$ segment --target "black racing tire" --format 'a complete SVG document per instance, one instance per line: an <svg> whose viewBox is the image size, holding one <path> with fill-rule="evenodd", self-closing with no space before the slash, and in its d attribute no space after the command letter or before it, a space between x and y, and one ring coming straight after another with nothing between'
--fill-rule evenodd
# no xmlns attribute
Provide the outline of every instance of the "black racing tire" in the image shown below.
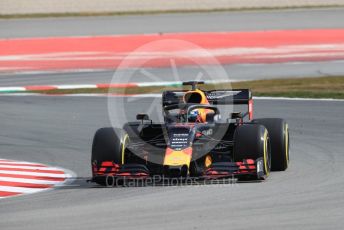
<svg viewBox="0 0 344 230"><path fill-rule="evenodd" d="M268 130L262 125L256 124L243 124L245 125L238 126L235 131L233 141L234 139L234 144L233 155L234 161L237 162L243 161L243 159L255 159L262 158L264 163L264 169L265 177L269 176L270 171L271 167L271 159L270 142Z"/></svg>
<svg viewBox="0 0 344 230"><path fill-rule="evenodd" d="M99 167L103 161L111 161L117 164L124 164L125 157L124 155L126 147L128 143L128 136L126 132L122 129L109 127L110 128L102 128L98 130L95 134L93 141L92 150L91 164L95 164Z"/></svg>
<svg viewBox="0 0 344 230"><path fill-rule="evenodd" d="M270 136L271 148L271 171L284 171L288 168L289 162L289 147L290 143L289 138L289 131L288 124L283 119L277 118L266 118L262 119L256 119L251 122L254 122L263 125L267 128Z"/></svg>
<svg viewBox="0 0 344 230"><path fill-rule="evenodd" d="M189 171L190 177L200 177L203 173L205 169L206 168L204 164L206 156L202 157L201 158L190 162Z"/></svg>

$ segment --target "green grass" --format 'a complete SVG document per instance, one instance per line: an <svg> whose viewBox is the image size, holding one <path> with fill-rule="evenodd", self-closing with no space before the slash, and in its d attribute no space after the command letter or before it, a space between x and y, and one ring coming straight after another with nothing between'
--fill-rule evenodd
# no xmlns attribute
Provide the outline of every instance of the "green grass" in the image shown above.
<svg viewBox="0 0 344 230"><path fill-rule="evenodd" d="M329 77L307 78L283 79L260 80L229 83L213 84L201 85L200 88L207 90L213 89L248 88L252 90L254 96L290 97L315 98L325 98L344 99L344 77L339 76L337 77ZM38 91L34 91L34 93L56 94L70 94L93 93L131 94L160 93L165 90L172 90L189 89L190 87L160 87L150 87L130 88L122 89L124 88L101 89L78 89L58 90Z"/></svg>

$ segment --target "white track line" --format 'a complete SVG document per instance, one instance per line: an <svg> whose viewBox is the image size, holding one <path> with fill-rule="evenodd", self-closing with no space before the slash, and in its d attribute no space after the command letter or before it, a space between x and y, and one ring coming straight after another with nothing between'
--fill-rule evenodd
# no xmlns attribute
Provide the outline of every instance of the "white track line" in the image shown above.
<svg viewBox="0 0 344 230"><path fill-rule="evenodd" d="M32 172L18 171L14 171L0 170L0 174L5 174L20 175L35 176L40 177L44 177L61 178L67 178L72 176L68 174L60 174L48 173Z"/></svg>
<svg viewBox="0 0 344 230"><path fill-rule="evenodd" d="M56 85L55 87L58 89L89 89L98 88L96 87L98 86L89 84L85 84L83 85Z"/></svg>
<svg viewBox="0 0 344 230"><path fill-rule="evenodd" d="M53 70L31 70L27 68L29 70L20 70L19 71L17 67L13 67L13 71L7 72L1 72L0 70L0 77L2 74L9 75L15 75L19 74L26 75L38 75L49 74L68 73L94 73L114 71L117 69L113 68L108 68L82 69L75 69ZM310 61L287 61L289 62L277 63L275 64L284 65L303 65L314 64L314 62ZM272 65L274 64L264 63L237 63L236 66L261 66ZM337 63L343 63L344 61L344 60L331 60L326 62ZM147 69L153 69L155 68L149 67L144 68Z"/></svg>
<svg viewBox="0 0 344 230"><path fill-rule="evenodd" d="M0 177L0 181L13 182L25 183L40 184L44 184L51 185L58 184L58 182L49 180L30 179L22 178L3 177ZM63 182L62 180L61 182Z"/></svg>
<svg viewBox="0 0 344 230"><path fill-rule="evenodd" d="M6 186L0 186L0 191L8 192L23 193L23 194L34 193L39 192L45 189L49 189L47 188L26 188L22 187Z"/></svg>

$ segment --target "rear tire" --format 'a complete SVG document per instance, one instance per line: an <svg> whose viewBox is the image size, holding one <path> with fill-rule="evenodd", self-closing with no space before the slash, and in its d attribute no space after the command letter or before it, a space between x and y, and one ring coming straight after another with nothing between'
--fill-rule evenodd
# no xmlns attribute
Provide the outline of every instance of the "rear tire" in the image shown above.
<svg viewBox="0 0 344 230"><path fill-rule="evenodd" d="M237 128L234 134L234 150L233 157L235 162L240 162L244 159L250 159L257 160L258 158L262 158L264 163L264 170L265 176L269 176L271 165L271 156L270 145L269 134L267 130L264 126L257 124L245 124L238 127ZM262 177L258 179L263 179Z"/></svg>
<svg viewBox="0 0 344 230"><path fill-rule="evenodd" d="M252 121L254 122L263 125L266 127L270 135L271 147L271 171L284 171L288 168L289 160L289 132L288 125L283 119L275 118L265 118L263 119L256 119Z"/></svg>
<svg viewBox="0 0 344 230"><path fill-rule="evenodd" d="M111 128L102 128L98 130L95 134L93 141L92 150L91 164L92 168L95 165L98 169L101 165L105 161L110 161L120 165L124 163L125 158L124 153L125 155L125 149L128 143L128 135L124 130L110 127ZM103 184L103 181L95 181L99 184Z"/></svg>

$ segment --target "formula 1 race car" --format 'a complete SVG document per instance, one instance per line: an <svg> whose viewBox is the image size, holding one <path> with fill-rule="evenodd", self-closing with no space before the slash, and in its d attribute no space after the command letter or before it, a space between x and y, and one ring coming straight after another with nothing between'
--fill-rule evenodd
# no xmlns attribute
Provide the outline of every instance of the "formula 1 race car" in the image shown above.
<svg viewBox="0 0 344 230"><path fill-rule="evenodd" d="M204 83L193 81L182 84L192 86L192 90L165 91L162 95L162 109L164 117L164 122L154 123L147 114L137 114L137 121L124 124L123 128L101 128L95 134L93 142L91 163L93 176L92 181L104 185L108 177L139 179L150 178L156 175L161 175L168 178L186 178L191 177L205 180L223 178L246 178L262 180L266 179L271 171L283 171L287 169L289 161L289 138L288 125L283 119L275 118L252 119L253 115L253 103L251 91L247 89L223 90L213 90L207 91L198 89L197 85ZM221 119L219 106L223 105L229 106L246 105L244 112L232 111L225 119Z"/></svg>

